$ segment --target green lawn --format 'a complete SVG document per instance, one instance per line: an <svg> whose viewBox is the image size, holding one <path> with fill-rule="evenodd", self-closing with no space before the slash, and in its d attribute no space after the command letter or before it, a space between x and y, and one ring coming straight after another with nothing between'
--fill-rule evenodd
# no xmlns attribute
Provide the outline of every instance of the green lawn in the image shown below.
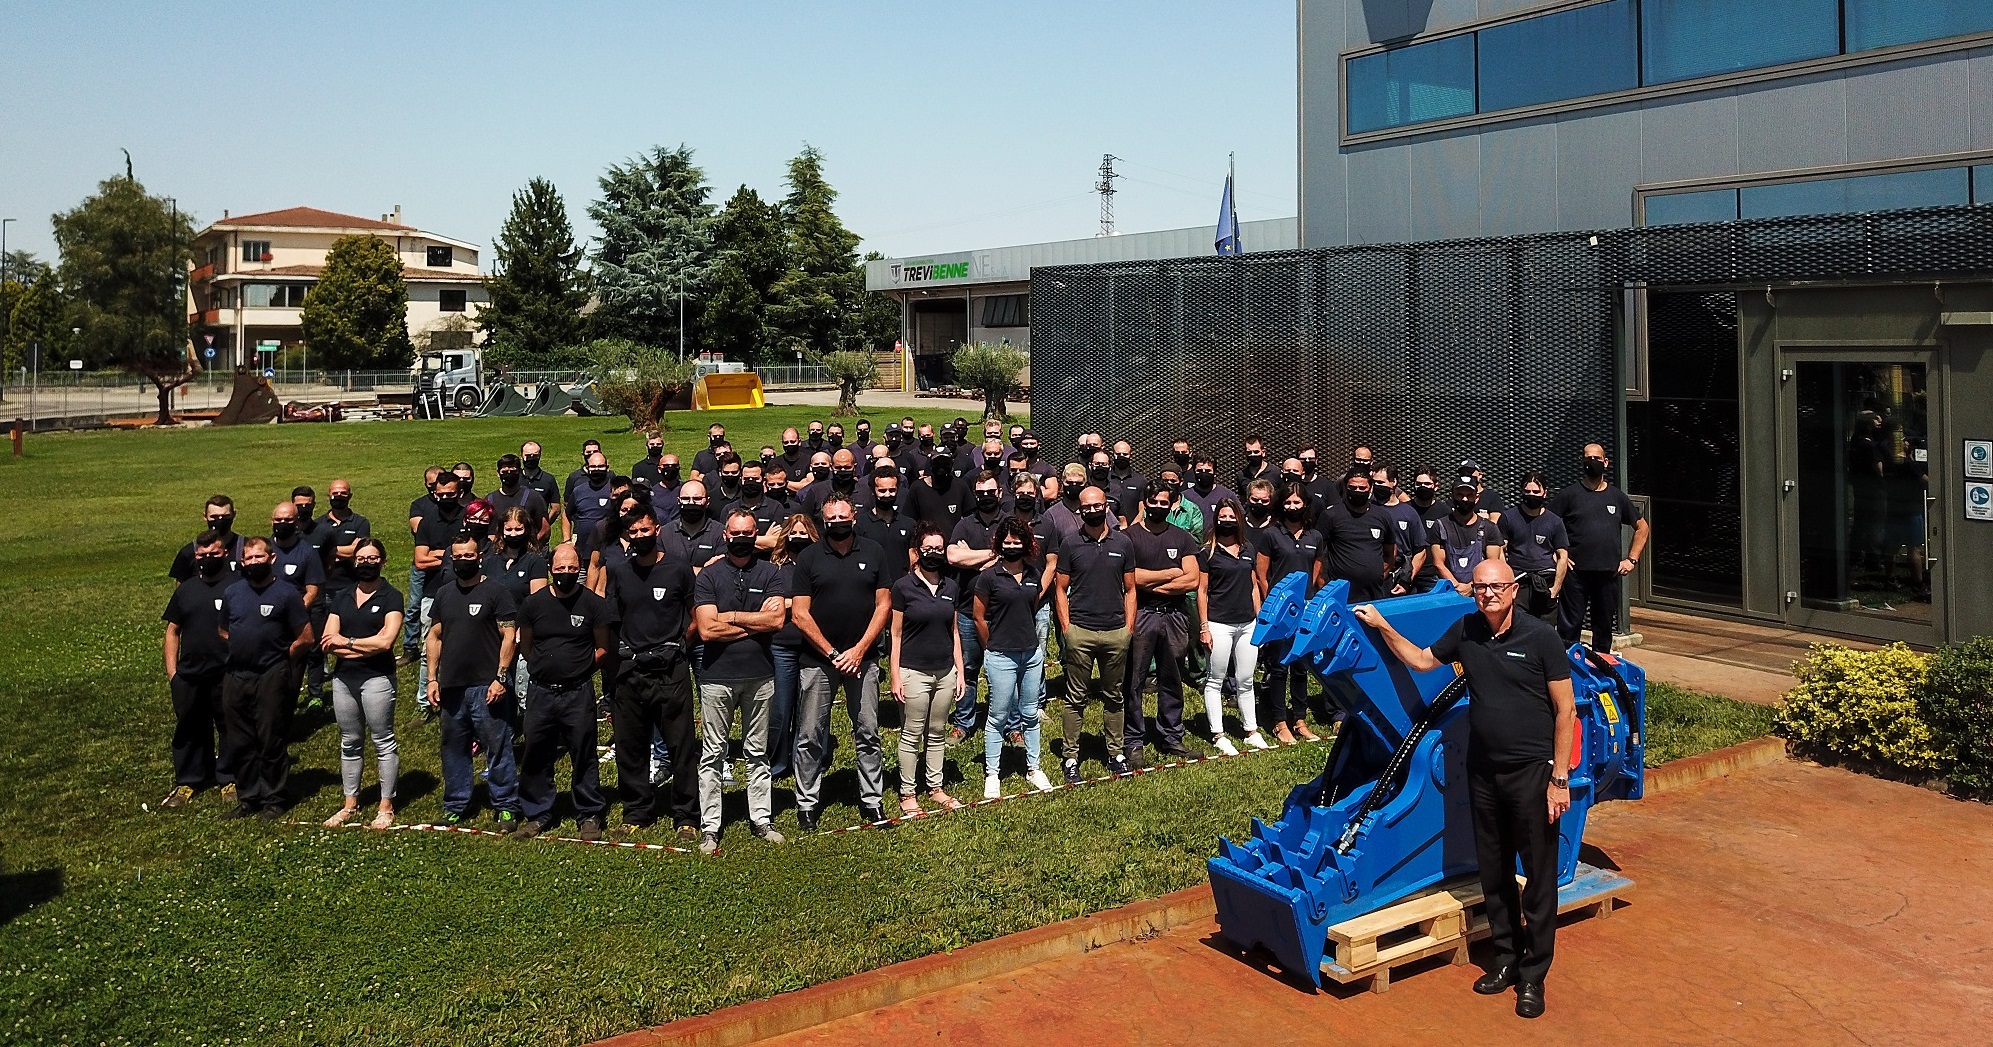
<svg viewBox="0 0 1993 1047"><path fill-rule="evenodd" d="M1276 813L1288 787L1318 771L1325 747L1300 747L1003 804L901 828L810 837L773 851L732 825L721 858L412 832L386 834L223 822L212 792L179 813L155 809L170 784L167 747L171 716L157 651L170 556L199 526L202 499L218 490L236 497L245 532L296 483L351 479L356 505L387 539L398 587L410 550L402 513L429 462L475 461L486 487L494 459L529 436L546 444L549 470L565 475L586 436L601 437L619 466L641 451L640 438L604 419L552 418L33 436L26 457L0 466L0 711L7 726L0 771L0 1043L577 1043L1198 884L1217 836ZM316 718L296 748L299 817L321 817L337 804L336 728ZM405 821L441 813L437 731L401 716ZM1681 737L1650 712L1649 754L1729 743L1736 720L1687 695L1667 702L1695 722ZM806 407L723 414L737 441L754 447L818 412ZM667 444L684 455L703 445L707 416L680 416ZM851 773L833 774L826 826L850 824ZM953 751L957 769L979 776L974 743ZM914 414L935 423L966 411L953 403ZM795 828L787 793L778 789L778 826ZM972 799L980 782L955 787Z"/></svg>
<svg viewBox="0 0 1993 1047"><path fill-rule="evenodd" d="M1771 734L1774 708L1747 703L1663 683L1649 681L1647 696L1646 764L1651 766ZM1626 653L1636 664L1639 660L1638 649Z"/></svg>

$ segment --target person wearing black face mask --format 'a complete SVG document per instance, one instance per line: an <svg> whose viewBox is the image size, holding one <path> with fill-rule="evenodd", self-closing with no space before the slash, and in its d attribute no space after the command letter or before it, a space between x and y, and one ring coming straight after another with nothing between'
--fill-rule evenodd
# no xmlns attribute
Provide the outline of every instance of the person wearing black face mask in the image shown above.
<svg viewBox="0 0 1993 1047"><path fill-rule="evenodd" d="M299 590L315 631L323 628L324 614L321 597L325 582L322 556L303 536L295 502L280 502L273 509L270 522L271 532L272 571L274 575ZM307 676L307 662L315 659L307 650L293 665L292 692L297 693ZM324 696L318 687L303 696L305 706L323 703ZM322 664L318 676L322 688Z"/></svg>
<svg viewBox="0 0 1993 1047"><path fill-rule="evenodd" d="M611 610L606 600L576 583L579 559L573 547L556 548L552 565L563 582L557 590L551 586L528 596L519 608L517 645L531 672L530 694L526 706L519 784L523 818L513 838L532 838L556 825L554 767L564 750L572 763L572 799L581 839L591 842L600 838L606 806L599 784L596 707L592 678L596 666L607 657L611 646Z"/></svg>
<svg viewBox="0 0 1993 1047"><path fill-rule="evenodd" d="M969 509L970 495L967 485L959 482L955 471L953 451L949 446L938 447L926 459L924 472L910 483L911 501L907 508L920 522L948 534Z"/></svg>
<svg viewBox="0 0 1993 1047"><path fill-rule="evenodd" d="M819 452L829 453L825 443L825 429L821 422L813 420L809 423L806 442L806 450L813 455Z"/></svg>
<svg viewBox="0 0 1993 1047"><path fill-rule="evenodd" d="M888 586L911 568L913 560L913 541L920 523L901 508L901 480L896 474L882 469L873 471L868 481L868 495L862 505L856 506L855 530L857 534L878 544L883 551Z"/></svg>
<svg viewBox="0 0 1993 1047"><path fill-rule="evenodd" d="M1083 526L1079 513L1081 493L1088 485L1085 468L1077 464L1070 464L1064 468L1058 476L1048 478L1049 485L1056 487L1056 497L1048 500L1041 513L1060 535L1062 542L1078 532ZM1108 511L1110 529L1118 529L1119 522L1110 503Z"/></svg>
<svg viewBox="0 0 1993 1047"><path fill-rule="evenodd" d="M695 670L699 685L701 733L699 850L708 856L718 852L722 827L722 769L727 763L732 722L737 716L742 722L743 748L748 763L747 806L752 834L773 845L785 840L772 825L772 790L768 752L768 710L774 688L770 641L787 618L777 568L756 556L757 523L752 514L735 510L726 518L727 554L700 572L694 584L694 616L702 641Z"/></svg>
<svg viewBox="0 0 1993 1047"><path fill-rule="evenodd" d="M1176 502L1172 491L1152 484L1143 491L1141 519L1126 530L1133 552L1136 604L1124 697L1125 707L1124 749L1131 766L1141 767L1149 733L1142 699L1153 663L1158 701L1154 723L1157 748L1162 755L1181 758L1189 754L1184 744L1182 660L1188 649L1190 637L1185 597L1196 593L1202 573L1197 556L1197 540L1188 532L1167 522Z"/></svg>
<svg viewBox="0 0 1993 1047"><path fill-rule="evenodd" d="M1131 769L1122 751L1126 736L1123 690L1126 680L1130 634L1136 612L1135 560L1133 547L1125 532L1110 529L1105 492L1088 487L1079 493L1082 528L1069 538L1062 536L1053 591L1055 612L1061 633L1065 680L1063 720L1062 770L1067 784L1079 784L1080 720L1088 699L1098 700L1103 708L1103 739L1109 772L1121 775Z"/></svg>
<svg viewBox="0 0 1993 1047"><path fill-rule="evenodd" d="M1396 557L1396 527L1392 516L1371 504L1372 480L1366 471L1352 470L1344 479L1342 503L1319 515L1317 529L1322 534L1321 575L1323 582L1339 579L1349 582L1349 602L1368 602L1392 594L1386 575L1387 565Z"/></svg>
<svg viewBox="0 0 1993 1047"><path fill-rule="evenodd" d="M1498 520L1507 507L1499 493L1487 485L1480 463L1472 458L1462 460L1457 471L1459 475L1471 477L1475 484L1477 492L1477 507L1492 519Z"/></svg>
<svg viewBox="0 0 1993 1047"><path fill-rule="evenodd" d="M1628 496L1608 480L1610 462L1601 444L1591 442L1582 449L1582 482L1561 488L1548 502L1548 509L1562 519L1569 535L1571 565L1576 577L1562 589L1558 629L1566 643L1577 643L1587 623L1591 628L1591 648L1602 653L1610 650L1616 625L1623 578L1632 572L1644 554L1650 535L1649 524ZM1633 529L1630 551L1621 554L1622 528Z"/></svg>
<svg viewBox="0 0 1993 1047"><path fill-rule="evenodd" d="M229 495L217 494L208 499L204 506L205 530L221 535L227 550L228 571L232 576L235 571L243 538L234 532L235 509ZM184 582L196 575L196 543L191 541L179 550L169 568L168 576L176 582Z"/></svg>
<svg viewBox="0 0 1993 1047"><path fill-rule="evenodd" d="M381 542L367 537L355 551L355 584L331 596L326 629L318 647L338 660L332 679L333 707L340 730L343 806L323 823L330 828L345 824L358 814L364 735L371 732L375 743L380 793L378 809L370 827L382 830L392 825L400 756L393 728L396 697L396 668L393 654L404 614L403 595L381 580L385 554Z"/></svg>
<svg viewBox="0 0 1993 1047"><path fill-rule="evenodd" d="M780 522L789 514L786 507L767 495L763 470L759 463L743 463L738 497L728 508L728 512L746 512L755 516L759 535L757 548L764 560L780 541Z"/></svg>
<svg viewBox="0 0 1993 1047"><path fill-rule="evenodd" d="M211 782L222 789L224 802L235 801L237 761L224 724L222 696L228 649L221 630L225 627L224 596L234 582L229 537L211 529L194 539L193 576L179 584L165 609L164 667L171 691L175 721L171 742L174 785L160 805L167 808L182 807Z"/></svg>
<svg viewBox="0 0 1993 1047"><path fill-rule="evenodd" d="M811 456L808 472L792 481L789 488L794 492L799 493L815 484L827 484L831 478L832 468L832 457L830 453L819 451Z"/></svg>
<svg viewBox="0 0 1993 1047"><path fill-rule="evenodd" d="M922 425L914 432L902 431L902 445L894 457L904 476L911 478L919 476L927 471L929 459L933 452L935 445L932 426Z"/></svg>
<svg viewBox="0 0 1993 1047"><path fill-rule="evenodd" d="M481 566L482 574L507 589L518 603L547 585L548 556L532 549L529 513L524 508L513 507L497 517L495 528L497 539L484 554ZM527 684L515 680L522 695L527 692Z"/></svg>
<svg viewBox="0 0 1993 1047"><path fill-rule="evenodd" d="M1247 438L1243 443L1242 462L1233 488L1239 492L1246 492L1252 481L1263 479L1272 481L1277 475L1273 466L1268 462L1263 439L1256 435Z"/></svg>
<svg viewBox="0 0 1993 1047"><path fill-rule="evenodd" d="M1216 504L1227 499L1238 501L1238 494L1230 488L1218 483L1215 461L1209 455L1195 454L1188 475L1189 483L1182 493L1182 498L1200 509L1204 523L1208 524ZM1208 528L1200 528L1196 533L1200 540Z"/></svg>
<svg viewBox="0 0 1993 1047"><path fill-rule="evenodd" d="M585 557L596 548L598 531L603 522L612 516L614 492L610 471L605 457L598 451L589 456L581 482L570 486L567 492L564 514L567 525L566 540L576 545L579 553Z"/></svg>
<svg viewBox="0 0 1993 1047"><path fill-rule="evenodd" d="M1321 534L1314 528L1316 513L1304 487L1286 483L1274 494L1275 524L1260 531L1255 569L1259 590L1264 594L1293 574L1300 574L1310 579L1306 592L1312 597L1319 583ZM1288 666L1285 662L1292 640L1270 640L1262 649L1261 664L1266 667L1264 697L1276 739L1283 745L1319 740L1306 723L1309 671L1305 665Z"/></svg>
<svg viewBox="0 0 1993 1047"><path fill-rule="evenodd" d="M1192 463L1193 455L1190 443L1183 439L1178 439L1173 442L1171 456L1171 460L1175 465L1180 475L1188 471Z"/></svg>
<svg viewBox="0 0 1993 1047"><path fill-rule="evenodd" d="M1413 476L1408 491L1408 504L1424 523L1425 533L1421 545L1426 554L1418 558L1412 587L1417 591L1429 591L1432 585L1439 577L1438 566L1431 554L1431 546L1438 540L1441 522L1454 508L1439 488L1438 471L1430 469L1420 469Z"/></svg>
<svg viewBox="0 0 1993 1047"><path fill-rule="evenodd" d="M640 512L627 528L630 556L609 568L605 596L619 630L620 661L611 701L623 825L634 829L651 825L660 815L668 815L680 839L689 843L697 837L699 741L694 733L695 705L690 667L693 661L692 606L695 572L670 539L660 540L654 513ZM669 774L653 777L654 737L663 739ZM671 784L663 812L658 810L658 777L669 777ZM684 491L703 500L703 486L691 480Z"/></svg>
<svg viewBox="0 0 1993 1047"><path fill-rule="evenodd" d="M1452 511L1437 521L1429 551L1441 577L1453 584L1462 595L1467 595L1474 568L1485 559L1501 559L1504 541L1500 529L1478 509L1479 492L1472 476L1461 476L1453 484L1450 501Z"/></svg>
<svg viewBox="0 0 1993 1047"><path fill-rule="evenodd" d="M449 547L452 579L438 585L433 594L426 644L431 671L426 687L426 700L442 717L443 825L461 825L467 817L473 786L472 742L475 738L487 760L489 796L500 830L511 831L521 825L514 740L517 732L518 703L512 685L517 604L507 588L483 576L477 541L466 534Z"/></svg>
<svg viewBox="0 0 1993 1047"><path fill-rule="evenodd" d="M289 767L288 739L296 698L293 665L315 640L308 614L298 590L274 576L270 543L264 538L248 538L243 545L240 566L242 576L224 591L222 612L227 649L221 701L229 739L226 747L236 755L237 806L224 817L275 820L287 809L286 787Z"/></svg>
<svg viewBox="0 0 1993 1047"><path fill-rule="evenodd" d="M1517 608L1555 626L1558 603L1570 568L1569 537L1563 520L1547 508L1548 481L1539 471L1524 474L1519 490L1519 509L1503 513L1497 522L1506 542L1506 558L1518 577Z"/></svg>
<svg viewBox="0 0 1993 1047"><path fill-rule="evenodd" d="M1274 511L1276 486L1271 482L1260 478L1247 484L1243 523L1249 535L1254 537L1254 545L1258 544L1257 533L1275 524L1276 518Z"/></svg>
<svg viewBox="0 0 1993 1047"><path fill-rule="evenodd" d="M690 479L696 479L709 484L713 482L718 470L718 456L722 447L727 444L725 426L716 423L709 427L708 446L695 454L691 467L692 474Z"/></svg>
<svg viewBox="0 0 1993 1047"><path fill-rule="evenodd" d="M828 458L828 471L825 479L814 481L804 488L799 501L800 511L814 519L821 520L821 505L831 494L836 493L855 499L857 492L857 464L852 451L841 449Z"/></svg>
<svg viewBox="0 0 1993 1047"><path fill-rule="evenodd" d="M959 519L950 535L945 555L950 574L960 593L971 593L976 576L999 559L993 547L993 533L1006 511L1000 482L994 472L984 469L973 480L973 511ZM949 723L948 744L957 744L976 728L978 683L982 664L982 647L976 632L971 608L965 600L957 605L963 671L953 707L945 713Z"/></svg>
<svg viewBox="0 0 1993 1047"><path fill-rule="evenodd" d="M847 497L834 494L823 503L823 540L808 547L797 557L788 591L792 599L791 619L802 642L798 646L798 692L794 710L794 755L799 823L806 832L815 830L822 803L821 785L828 764L831 708L841 692L851 725L858 775L861 816L872 822L883 817L883 751L878 724L881 667L876 654L891 611L886 550L857 532L856 509Z"/></svg>
<svg viewBox="0 0 1993 1047"><path fill-rule="evenodd" d="M726 550L723 525L712 509L706 485L698 481L685 481L679 490L679 519L665 529L661 542L674 559L683 559L696 574Z"/></svg>
<svg viewBox="0 0 1993 1047"><path fill-rule="evenodd" d="M498 486L483 499L492 506L494 519L492 538L497 538L498 523L510 509L517 507L525 511L529 520L527 536L528 543L536 550L544 550L551 527L547 504L536 489L525 483L523 466L518 456L507 454L497 459Z"/></svg>
<svg viewBox="0 0 1993 1047"><path fill-rule="evenodd" d="M1399 469L1388 464L1379 464L1371 471L1372 485L1371 504L1383 513L1392 526L1397 555L1386 582L1393 592L1400 588L1408 592L1415 589L1414 579L1426 559L1430 543L1427 528L1416 508L1398 487Z"/></svg>
<svg viewBox="0 0 1993 1047"><path fill-rule="evenodd" d="M449 549L464 529L462 481L452 473L439 471L432 480L432 508L418 522L414 539L415 548L412 560L416 573L412 577L419 583L421 596L410 596L411 609L417 612L420 634L426 635L432 623L431 613L435 594L447 582ZM418 667L417 693L426 693L430 667L426 654L426 642L416 660Z"/></svg>
<svg viewBox="0 0 1993 1047"><path fill-rule="evenodd" d="M1303 485L1318 514L1335 504L1338 492L1340 474L1320 469L1318 448L1312 443L1303 443L1297 448L1296 457L1301 467Z"/></svg>
<svg viewBox="0 0 1993 1047"><path fill-rule="evenodd" d="M876 444L872 439L872 426L869 420L860 419L854 427L854 438L848 446L862 470L869 469L869 462L874 457Z"/></svg>
<svg viewBox="0 0 1993 1047"><path fill-rule="evenodd" d="M350 483L344 479L334 479L328 487L329 510L319 519L324 536L323 547L327 599L338 592L351 587L353 582L352 561L360 539L371 537L371 524L367 518L351 510L352 491Z"/></svg>

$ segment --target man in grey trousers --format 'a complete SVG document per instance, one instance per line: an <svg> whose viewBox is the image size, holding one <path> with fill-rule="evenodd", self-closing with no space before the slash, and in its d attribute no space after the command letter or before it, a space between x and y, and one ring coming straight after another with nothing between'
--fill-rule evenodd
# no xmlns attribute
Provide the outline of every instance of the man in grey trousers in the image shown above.
<svg viewBox="0 0 1993 1047"><path fill-rule="evenodd" d="M795 714L797 735L797 800L799 825L805 833L817 829L822 778L829 759L830 717L833 698L842 689L853 728L862 815L867 821L883 821L883 755L878 726L880 666L874 651L891 613L887 554L879 543L855 533L855 509L848 495L833 492L821 505L825 539L804 551L794 567L791 584L794 622L805 640L801 672L800 700Z"/></svg>
<svg viewBox="0 0 1993 1047"><path fill-rule="evenodd" d="M738 714L748 766L747 797L751 833L772 845L785 840L772 826L772 781L767 750L769 705L773 696L774 669L770 649L772 636L786 621L778 568L756 556L758 525L754 513L737 509L725 519L726 553L700 572L694 586L694 615L700 639L695 673L699 686L702 747L700 763L701 854L712 855L718 852L722 821L722 771L726 764L732 723Z"/></svg>

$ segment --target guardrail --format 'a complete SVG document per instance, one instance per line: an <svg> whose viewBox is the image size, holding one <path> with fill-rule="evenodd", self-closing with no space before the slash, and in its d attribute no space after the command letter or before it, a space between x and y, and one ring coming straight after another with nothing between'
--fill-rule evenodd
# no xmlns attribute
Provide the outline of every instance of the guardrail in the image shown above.
<svg viewBox="0 0 1993 1047"><path fill-rule="evenodd" d="M801 365L772 365L755 367L754 371L760 376L764 389L809 389L834 387L838 384L824 365L805 364Z"/></svg>

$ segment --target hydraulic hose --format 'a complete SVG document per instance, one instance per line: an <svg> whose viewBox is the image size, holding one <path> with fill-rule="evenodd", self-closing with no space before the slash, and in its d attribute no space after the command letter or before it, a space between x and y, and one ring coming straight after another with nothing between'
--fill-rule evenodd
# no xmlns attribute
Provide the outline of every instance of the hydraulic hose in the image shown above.
<svg viewBox="0 0 1993 1047"><path fill-rule="evenodd" d="M1336 845L1337 853L1348 853L1366 820L1398 793L1402 784L1400 780L1418 744L1434 723L1454 706L1466 692L1466 677L1460 674L1443 689L1430 706L1424 711L1395 751L1371 791L1355 811Z"/></svg>

